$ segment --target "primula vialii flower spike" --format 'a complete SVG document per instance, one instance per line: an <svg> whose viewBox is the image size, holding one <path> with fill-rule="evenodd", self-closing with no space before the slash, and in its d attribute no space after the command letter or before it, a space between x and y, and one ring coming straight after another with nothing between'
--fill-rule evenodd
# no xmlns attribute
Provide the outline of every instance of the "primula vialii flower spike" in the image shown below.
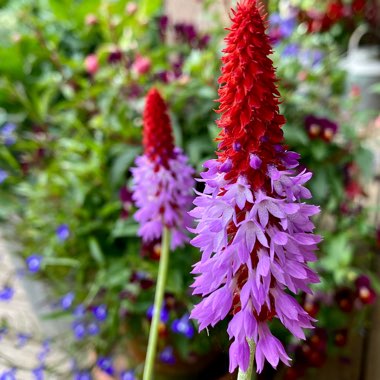
<svg viewBox="0 0 380 380"><path fill-rule="evenodd" d="M250 363L250 348L248 342L254 340L256 347L255 356L257 373L262 371L265 359L275 368L281 359L287 365L289 359L280 341L271 334L268 324L275 317L296 337L304 339L303 328L312 328L312 319L288 292L296 293L301 290L310 294L309 284L319 282L318 276L306 264L316 260L314 253L321 238L313 234L314 226L310 217L320 212L318 207L302 203L301 199L311 198L310 192L303 186L311 177L310 173L297 170L299 155L286 149L282 144L283 140L282 126L285 122L284 117L279 114L279 96L273 64L269 57L271 49L262 18L255 0L241 1L233 13L230 31L226 39L219 93L220 132L217 159L207 161L203 166L208 170L202 173L200 181L205 183L204 192L199 194L194 202L195 208L190 214L196 219L197 225L193 232L197 235L191 242L202 251L202 258L194 267L195 281L193 285L194 293L202 296L203 300L193 308L191 317L199 321L200 330L231 316L227 332L233 341L230 347L230 372L237 367L246 372Z"/></svg>
<svg viewBox="0 0 380 380"><path fill-rule="evenodd" d="M172 132L166 104L156 89L151 89L147 95L144 113L144 123L143 136L144 154L136 159L136 167L132 169L134 183L133 190L133 198L139 210L135 214L135 218L140 224L139 234L145 242L150 242L161 238L164 226L168 227L172 235L171 245L172 249L181 245L188 240L186 229L192 221L187 212L190 208L192 200L191 191L194 184L193 175L193 170L187 163L187 158L178 147L174 146Z"/></svg>

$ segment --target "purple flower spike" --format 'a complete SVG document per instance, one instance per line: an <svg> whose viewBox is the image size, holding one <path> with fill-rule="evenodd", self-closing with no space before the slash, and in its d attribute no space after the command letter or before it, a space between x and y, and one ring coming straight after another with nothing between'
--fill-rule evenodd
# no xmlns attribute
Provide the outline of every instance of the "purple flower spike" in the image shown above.
<svg viewBox="0 0 380 380"><path fill-rule="evenodd" d="M192 309L191 317L199 322L199 331L214 326L220 321L230 317L227 332L231 341L230 350L230 373L237 367L246 373L252 356L251 344L255 343L256 371L261 373L266 359L275 369L281 361L288 366L290 360L281 342L270 333L269 325L275 317L298 339L305 339L303 329L312 327L313 318L302 308L290 293L296 294L300 292L311 293L310 285L319 282L318 276L309 266L309 262L316 261L315 251L322 237L313 234L314 225L310 218L319 212L318 207L304 203L303 199L311 199L311 192L304 186L313 175L298 168L299 155L287 151L283 145L282 125L286 122L279 110L279 95L276 85L275 71L269 56L271 49L269 38L265 32L265 24L255 1L241 1L233 13L232 24L229 30L219 85L220 118L217 122L220 131L217 159L207 161L200 180L205 184L204 190L194 201L195 208L189 213L196 221L195 236L191 243L202 252L201 258L192 271L195 277L193 294L201 296L203 300ZM243 70L246 65L250 67L249 71ZM253 55L256 62L251 66ZM241 149L236 150L237 141ZM227 164L229 171L223 170Z"/></svg>
<svg viewBox="0 0 380 380"><path fill-rule="evenodd" d="M172 328L173 332L181 334L185 336L190 339L194 336L194 328L192 324L189 319L189 314L185 314L181 319L174 320L172 326Z"/></svg>
<svg viewBox="0 0 380 380"><path fill-rule="evenodd" d="M35 254L30 256L26 259L26 263L30 273L36 273L40 270L43 258L41 255L40 255Z"/></svg>
<svg viewBox="0 0 380 380"><path fill-rule="evenodd" d="M61 224L61 225L57 227L56 232L57 238L62 242L68 239L70 235L70 230L68 225L66 224Z"/></svg>
<svg viewBox="0 0 380 380"><path fill-rule="evenodd" d="M159 358L161 362L172 365L175 364L176 360L174 355L174 351L172 347L168 346L169 347L164 348L162 352L159 354Z"/></svg>
<svg viewBox="0 0 380 380"><path fill-rule="evenodd" d="M139 234L145 243L148 243L161 238L164 225L171 230L171 249L182 245L189 240L187 234L187 227L191 224L191 219L187 213L191 206L192 197L191 193L194 182L192 177L194 170L187 164L187 158L180 149L174 146L170 122L165 102L157 90L153 89L148 92L144 114L144 129L143 134L144 154L136 159L136 167L132 169L134 183L133 188L133 198L139 210L135 214L135 218L140 224Z"/></svg>

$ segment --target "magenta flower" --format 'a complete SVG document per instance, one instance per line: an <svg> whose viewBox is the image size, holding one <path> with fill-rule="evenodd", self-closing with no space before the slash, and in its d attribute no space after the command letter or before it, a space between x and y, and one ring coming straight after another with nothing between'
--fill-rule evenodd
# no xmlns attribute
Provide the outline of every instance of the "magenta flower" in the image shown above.
<svg viewBox="0 0 380 380"><path fill-rule="evenodd" d="M179 246L188 240L186 229L191 223L191 219L187 213L190 208L192 199L191 192L194 182L192 176L194 171L187 163L187 158L180 149L174 146L170 123L165 104L159 93L155 88L148 92L144 114L144 154L136 159L136 166L132 171L134 181L133 192L133 199L139 209L135 214L135 218L140 224L139 234L145 243L161 238L164 225L170 228L172 237L171 244L172 249Z"/></svg>
<svg viewBox="0 0 380 380"><path fill-rule="evenodd" d="M150 71L151 67L151 61L148 57L140 56L142 55L137 55L132 65L132 70L138 74L138 75L142 75L147 73Z"/></svg>
<svg viewBox="0 0 380 380"><path fill-rule="evenodd" d="M98 59L96 54L91 54L86 57L84 63L85 68L88 74L93 75L95 75L99 68L99 64Z"/></svg>
<svg viewBox="0 0 380 380"><path fill-rule="evenodd" d="M202 173L200 181L205 183L205 189L194 201L196 208L190 213L198 223L193 231L197 236L190 242L202 251L202 258L195 266L193 272L196 276L193 286L194 294L201 295L204 299L192 310L191 317L198 321L200 330L207 328L232 315L228 328L229 337L233 341L230 347L230 372L238 367L246 373L250 362L250 348L247 340L254 341L256 346L255 356L257 372L261 372L266 359L274 368L281 361L288 365L289 358L281 342L271 334L268 324L276 317L296 338L305 339L303 328L312 328L313 320L288 292L297 293L301 291L311 293L309 284L319 282L318 275L308 267L308 262L317 260L314 253L321 238L313 234L314 226L310 218L319 212L318 207L306 204L301 200L311 198L311 192L303 186L311 177L311 173L297 170L299 155L286 150L281 144L283 140L282 127L286 120L279 113L279 101L275 73L272 62L268 57L271 52L263 21L254 1L242 1L237 7L226 43L219 93L220 132L217 159L207 161L204 165L206 172Z"/></svg>

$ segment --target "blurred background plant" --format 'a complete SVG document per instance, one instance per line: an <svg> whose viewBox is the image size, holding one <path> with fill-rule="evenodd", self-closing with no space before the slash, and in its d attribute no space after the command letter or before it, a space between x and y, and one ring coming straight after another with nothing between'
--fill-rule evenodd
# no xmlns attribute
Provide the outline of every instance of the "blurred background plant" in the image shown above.
<svg viewBox="0 0 380 380"><path fill-rule="evenodd" d="M119 1L103 0L64 1L52 0L2 0L0 14L0 218L8 239L21 243L19 253L25 260L28 275L47 284L46 301L51 310L46 317L68 320L67 351L79 360L73 371L76 379L90 378L89 370L95 366L102 372L120 379L132 379L140 373L151 315L160 244L142 245L136 234L138 227L132 216L135 210L131 197L129 170L141 149L141 116L146 92L153 84L161 90L169 104L176 142L189 155L191 164L199 171L201 162L212 155L216 145L213 141L217 133L215 107L219 62L225 19L213 6L216 1L203 1L208 28L199 28L196 24L175 21L167 14L162 0ZM271 0L268 5L270 24L268 31L274 46L273 58L278 69L280 91L284 100L282 110L288 120L285 130L287 144L302 154L302 164L314 173L310 188L323 211L316 221L318 233L324 236L317 268L323 279L314 296L301 295L305 309L319 320L318 327L304 344L293 342L281 331L276 332L294 348L295 366L284 373L286 379L299 378L311 367L321 367L329 355L349 356L347 345L351 332L367 326L369 309L380 289L375 265L380 243L373 216L377 211L368 200L367 187L373 176L373 155L366 145L380 132L378 110L360 109L361 90L346 85L346 75L340 64L351 34L359 24L375 25L376 9L373 1L345 1ZM182 380L187 373L192 380L223 353L227 337L220 330L199 334L188 315L194 301L189 290L191 266L200 255L194 248L187 246L172 253L160 334L159 351L160 369L164 377L177 373ZM128 362L115 366L112 358L123 352ZM217 378L228 367L219 365L208 378ZM4 284L3 297L11 297L12 284ZM95 352L92 362L88 360L88 352Z"/></svg>

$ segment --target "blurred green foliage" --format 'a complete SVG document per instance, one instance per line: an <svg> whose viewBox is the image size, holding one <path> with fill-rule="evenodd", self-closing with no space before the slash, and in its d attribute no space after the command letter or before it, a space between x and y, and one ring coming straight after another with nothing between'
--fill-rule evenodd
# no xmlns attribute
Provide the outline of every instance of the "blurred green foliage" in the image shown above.
<svg viewBox="0 0 380 380"><path fill-rule="evenodd" d="M99 336L88 338L98 351L109 353L132 331L134 336L146 336L148 324L144 314L153 301L153 287L145 288L135 278L137 273L144 273L150 280L157 274L157 261L143 256L132 209L126 219L119 216L124 207L119 198L120 188L130 183L129 170L141 149L141 115L146 91L154 85L162 91L169 105L176 141L189 155L191 164L200 172L203 160L213 156L217 131L214 111L222 45L223 27L217 15L208 14L214 21L208 43L201 47L195 40L185 41L177 36L171 19L167 30L163 28L163 2L159 0L139 0L134 8L126 1L98 0L13 0L1 2L0 19L0 124L15 123L16 142L8 146L4 140L0 146L0 168L10 174L0 185L0 215L4 223L11 223L15 238L22 244L21 256L26 257L33 253L43 254L43 270L38 277L48 282L57 298L71 291L75 291L75 303L90 307L106 303L110 315ZM324 236L317 268L323 279L316 291L332 294L342 285L351 285L359 273L371 273L374 257L374 227L370 221L360 183L371 181L371 158L361 132L368 125L356 110L357 99L345 93L345 74L338 68L340 50L333 33L308 34L301 22L290 36L277 44L273 58L278 69L280 91L284 100L282 110L288 121L284 129L287 145L302 154L302 164L314 173L310 186L316 202L323 211L316 221L319 234ZM191 265L198 260L199 252L189 246L172 253L167 291L175 300L169 320L178 318L190 310L195 301L189 294ZM189 341L173 335L168 326L166 334L161 340L160 348L172 343L185 359L191 351L205 353L215 342L202 333ZM339 132L327 141L309 134L304 124L307 115L325 117L339 124ZM63 242L56 237L56 228L62 224L69 225L70 237ZM133 66L140 56L149 59L148 69L141 73ZM302 59L315 50L322 56L317 63ZM90 55L96 55L96 68L89 69L85 63ZM296 44L300 50L295 54L283 53L289 44ZM319 318L326 327L330 324L327 308ZM226 343L225 334L213 333L213 338ZM353 196L349 190L353 182L358 190ZM206 37L204 32L197 31L197 38ZM277 2L272 2L273 11L277 9ZM88 340L77 343L81 348Z"/></svg>

